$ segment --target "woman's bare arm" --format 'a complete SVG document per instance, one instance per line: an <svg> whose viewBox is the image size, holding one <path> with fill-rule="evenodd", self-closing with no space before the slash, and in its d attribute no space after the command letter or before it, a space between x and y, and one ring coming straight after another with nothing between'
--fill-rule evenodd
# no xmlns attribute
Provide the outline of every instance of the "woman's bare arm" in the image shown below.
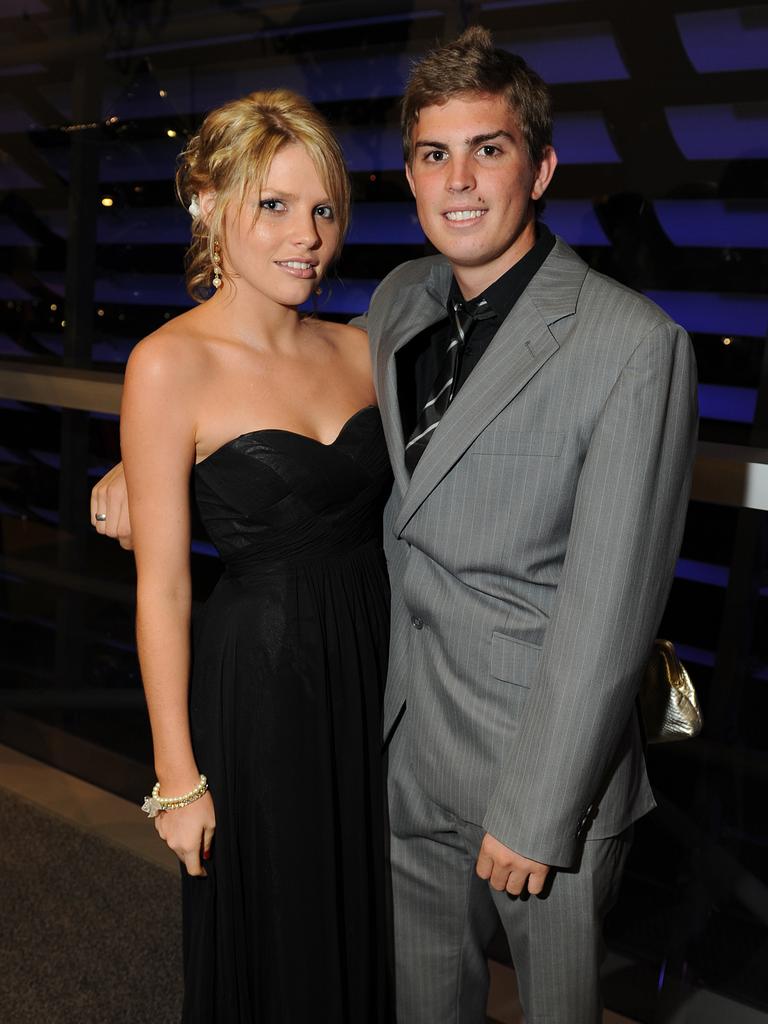
<svg viewBox="0 0 768 1024"><path fill-rule="evenodd" d="M193 789L205 767L197 765L192 748L188 712L188 683L190 668L190 619L191 611L189 477L195 458L195 416L201 377L195 368L193 355L175 335L159 332L138 345L131 356L126 371L121 414L121 444L127 487L137 574L137 639L140 663L152 730L155 766L162 796L177 796ZM209 845L214 823L212 800L209 795L184 808L162 813L157 820L158 830L187 866L191 874L201 874L200 852Z"/></svg>

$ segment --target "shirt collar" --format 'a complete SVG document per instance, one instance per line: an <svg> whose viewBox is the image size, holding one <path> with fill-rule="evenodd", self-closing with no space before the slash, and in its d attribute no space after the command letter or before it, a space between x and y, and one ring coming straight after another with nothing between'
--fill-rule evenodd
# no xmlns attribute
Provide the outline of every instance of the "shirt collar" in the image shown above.
<svg viewBox="0 0 768 1024"><path fill-rule="evenodd" d="M500 322L506 319L516 302L544 262L555 244L555 237L546 225L539 223L536 227L536 241L533 247L518 261L480 294L470 301L464 300L456 280L452 276L447 305L450 314L453 302L460 302L471 312L481 300L485 300L487 307Z"/></svg>

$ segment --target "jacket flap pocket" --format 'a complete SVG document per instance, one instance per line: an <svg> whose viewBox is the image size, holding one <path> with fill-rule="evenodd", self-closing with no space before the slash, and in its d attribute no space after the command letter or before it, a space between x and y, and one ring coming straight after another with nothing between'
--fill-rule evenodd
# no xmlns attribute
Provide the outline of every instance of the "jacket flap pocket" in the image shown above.
<svg viewBox="0 0 768 1024"><path fill-rule="evenodd" d="M530 687L534 674L537 670L541 654L541 647L499 632L492 633L490 674L500 680L524 687Z"/></svg>

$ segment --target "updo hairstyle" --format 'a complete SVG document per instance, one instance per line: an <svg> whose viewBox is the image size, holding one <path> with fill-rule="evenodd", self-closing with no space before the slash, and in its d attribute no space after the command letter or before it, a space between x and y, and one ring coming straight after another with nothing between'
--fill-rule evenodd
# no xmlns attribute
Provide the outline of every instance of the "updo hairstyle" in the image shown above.
<svg viewBox="0 0 768 1024"><path fill-rule="evenodd" d="M216 192L216 202L208 222L204 221L201 211L193 207L192 240L185 258L186 290L195 301L202 302L209 296L215 242L224 243L224 215L227 204L235 200L241 209L250 188L261 191L274 156L283 145L295 143L305 147L331 200L339 233L338 255L349 223L350 203L350 182L340 146L325 119L309 101L288 89L255 92L221 106L207 115L198 133L190 141L180 156L176 179L176 193L187 210L194 199L210 188Z"/></svg>

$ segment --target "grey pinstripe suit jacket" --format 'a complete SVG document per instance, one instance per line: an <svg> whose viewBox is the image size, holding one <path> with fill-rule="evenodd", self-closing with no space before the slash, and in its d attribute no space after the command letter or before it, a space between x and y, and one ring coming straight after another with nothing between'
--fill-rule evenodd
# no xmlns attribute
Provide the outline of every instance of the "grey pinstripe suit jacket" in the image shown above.
<svg viewBox="0 0 768 1024"><path fill-rule="evenodd" d="M636 691L667 597L684 524L696 430L695 366L689 337L652 302L591 270L560 238L442 420L410 481L406 472L396 386L395 353L419 332L443 316L452 271L442 256L402 264L385 279L374 294L368 316L377 390L395 476L394 490L385 515L385 541L393 588L393 626L384 728L389 729L406 701L410 755L416 778L432 798L462 818L480 825L511 848L544 863L567 866L575 862L580 838L613 836L653 806L634 709Z"/></svg>

